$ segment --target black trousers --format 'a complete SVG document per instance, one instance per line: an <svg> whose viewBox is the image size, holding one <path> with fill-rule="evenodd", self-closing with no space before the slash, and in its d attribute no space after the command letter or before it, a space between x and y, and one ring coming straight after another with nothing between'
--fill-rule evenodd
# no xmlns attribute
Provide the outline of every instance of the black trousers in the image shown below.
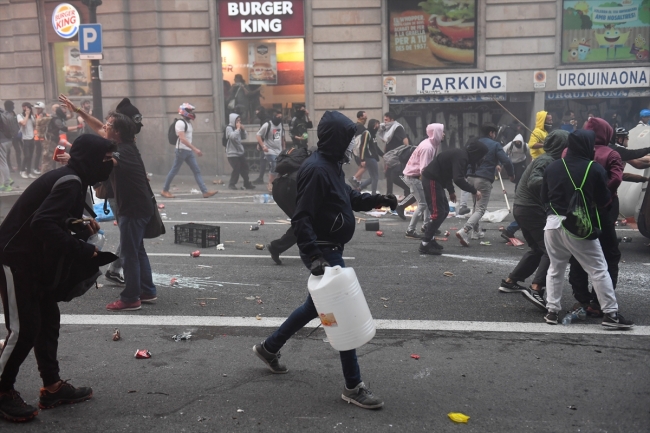
<svg viewBox="0 0 650 433"><path fill-rule="evenodd" d="M250 186L249 175L249 167L245 155L237 157L227 157L228 161L232 168L231 177L229 183L230 186L235 186L238 181L240 174L245 186Z"/></svg>
<svg viewBox="0 0 650 433"><path fill-rule="evenodd" d="M618 241L615 227L615 223L619 208L618 197L614 196L611 206L607 215L601 216L601 222L602 230L601 234L598 238L606 261L608 266L608 272L612 280L614 290L617 284L619 269L619 263L621 255L618 245ZM579 263L572 257L570 260L569 282L572 288L574 297L578 302L587 303L593 300L597 302L597 298L595 292L590 292L588 286L588 276Z"/></svg>
<svg viewBox="0 0 650 433"><path fill-rule="evenodd" d="M2 300L5 318L5 323L8 333L5 346L0 357L0 392L12 390L20 367L33 347L38 367L44 386L49 386L59 381L59 365L57 359L58 342L60 326L60 313L58 305L50 295L42 291L34 280L34 276L30 271L2 266L0 270L0 293Z"/></svg>
<svg viewBox="0 0 650 433"><path fill-rule="evenodd" d="M518 163L513 163L515 179L515 184L516 186L521 178L521 177L527 166L525 161Z"/></svg>
<svg viewBox="0 0 650 433"><path fill-rule="evenodd" d="M43 150L43 140L34 140L34 151L33 166L33 170L41 171L41 161Z"/></svg>
<svg viewBox="0 0 650 433"><path fill-rule="evenodd" d="M439 181L429 179L423 176L422 179L422 183L425 195L427 205L431 215L430 220L426 226L426 230L422 241L427 242L433 240L435 233L446 219L449 213L449 201L442 185Z"/></svg>
<svg viewBox="0 0 650 433"><path fill-rule="evenodd" d="M23 139L23 148L24 152L23 157L22 168L21 166L19 170L27 172L27 174L31 173L33 167L32 162L34 154L34 148L35 142L33 139L29 140L27 139Z"/></svg>
<svg viewBox="0 0 650 433"><path fill-rule="evenodd" d="M410 193L410 189L403 181L400 177L402 175L403 169L400 165L387 169L385 173L386 177L387 185L387 190L386 194L393 194L393 184L394 184L400 187L404 190L404 196L408 196Z"/></svg>
<svg viewBox="0 0 650 433"><path fill-rule="evenodd" d="M513 271L510 273L509 278L515 282L525 281L528 277L535 273L532 283L538 284L543 288L546 284L546 275L550 265L550 261L545 247L544 238L544 229L546 222L546 214L544 210L538 207L528 206L520 206L515 204L513 210L514 216L530 249L523 256Z"/></svg>
<svg viewBox="0 0 650 433"><path fill-rule="evenodd" d="M22 161L22 148L23 144L22 139L14 138L12 141L12 146L15 152L16 166L17 170L20 171L22 167L23 162ZM11 171L12 166L10 162L11 148L9 148L7 152L7 162L9 167Z"/></svg>
<svg viewBox="0 0 650 433"><path fill-rule="evenodd" d="M282 176L274 180L272 189L272 193L274 200L287 216L291 218L295 212L297 195L297 187L296 180L289 176ZM297 240L292 226L289 226L286 232L281 238L274 240L270 243L272 248L279 254L284 252L296 244Z"/></svg>

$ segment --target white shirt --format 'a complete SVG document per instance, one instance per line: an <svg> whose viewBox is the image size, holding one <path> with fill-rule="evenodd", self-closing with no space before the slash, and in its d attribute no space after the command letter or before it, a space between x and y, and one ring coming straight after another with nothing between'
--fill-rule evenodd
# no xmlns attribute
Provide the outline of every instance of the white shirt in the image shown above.
<svg viewBox="0 0 650 433"><path fill-rule="evenodd" d="M272 122L266 122L259 130L256 135L262 137L264 143L268 150L265 154L268 155L279 155L282 150L282 140L284 133L283 124L281 123L277 126L273 125ZM268 131L270 125L272 131Z"/></svg>
<svg viewBox="0 0 650 433"><path fill-rule="evenodd" d="M20 129L22 133L22 138L25 139L30 140L34 139L34 130L35 124L33 116L30 116L24 126L20 125ZM17 117L18 122L22 122L24 120L24 116L22 114L18 114Z"/></svg>
<svg viewBox="0 0 650 433"><path fill-rule="evenodd" d="M562 223L566 218L565 216L557 215L547 215L546 226L545 224L544 230L551 230L558 229L561 227Z"/></svg>
<svg viewBox="0 0 650 433"><path fill-rule="evenodd" d="M184 132L186 140L192 143L192 139L193 127L190 121L178 119L175 126L177 137L179 132ZM182 143L179 138L177 141L176 148L183 150L192 150L191 148ZM185 130L185 126L187 123L187 130Z"/></svg>

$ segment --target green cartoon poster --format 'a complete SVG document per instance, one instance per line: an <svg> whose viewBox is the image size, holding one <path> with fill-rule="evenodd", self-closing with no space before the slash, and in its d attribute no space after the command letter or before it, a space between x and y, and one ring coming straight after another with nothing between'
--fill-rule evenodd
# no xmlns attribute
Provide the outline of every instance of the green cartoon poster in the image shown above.
<svg viewBox="0 0 650 433"><path fill-rule="evenodd" d="M650 62L650 0L620 0L616 1L596 0L568 1L564 0L563 5L562 42L562 64L587 63L598 63L631 62L646 63Z"/></svg>

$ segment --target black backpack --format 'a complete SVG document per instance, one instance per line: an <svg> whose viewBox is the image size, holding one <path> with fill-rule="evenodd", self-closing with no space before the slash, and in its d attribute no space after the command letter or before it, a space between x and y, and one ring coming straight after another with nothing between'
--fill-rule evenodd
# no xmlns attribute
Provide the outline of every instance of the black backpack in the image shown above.
<svg viewBox="0 0 650 433"><path fill-rule="evenodd" d="M178 141L178 136L176 133L175 127L176 123L179 119L183 121L185 125L185 130L184 128L185 133L188 129L188 126L186 121L185 120L181 118L181 119L174 118L174 119L168 130L168 141L170 145L176 145Z"/></svg>
<svg viewBox="0 0 650 433"><path fill-rule="evenodd" d="M228 140L227 131L229 127L231 127L232 126L228 125L224 128L222 139L222 143L223 147L227 147Z"/></svg>
<svg viewBox="0 0 650 433"><path fill-rule="evenodd" d="M290 174L298 170L304 161L311 155L310 151L302 147L294 148L282 150L280 154L277 156L276 163L276 172L281 175Z"/></svg>
<svg viewBox="0 0 650 433"><path fill-rule="evenodd" d="M18 124L16 116L11 113L7 111L2 111L0 114L0 131L9 139L13 139L17 137L19 132L20 128Z"/></svg>

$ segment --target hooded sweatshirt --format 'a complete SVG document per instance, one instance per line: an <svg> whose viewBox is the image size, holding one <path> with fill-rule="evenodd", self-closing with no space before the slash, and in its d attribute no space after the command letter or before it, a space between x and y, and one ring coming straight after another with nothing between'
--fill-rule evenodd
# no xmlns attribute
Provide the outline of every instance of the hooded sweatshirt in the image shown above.
<svg viewBox="0 0 650 433"><path fill-rule="evenodd" d="M548 112L542 110L537 113L536 117L536 121L535 128L532 133L528 143L532 158L535 159L544 153L543 148L535 149L532 148L533 145L539 142L543 143L548 133L545 129L544 125Z"/></svg>
<svg viewBox="0 0 650 433"><path fill-rule="evenodd" d="M431 162L438 152L443 135L444 129L444 125L439 123L428 124L426 130L428 138L423 140L417 147L411 156L403 172L404 176L415 177L420 177L424 168Z"/></svg>
<svg viewBox="0 0 650 433"><path fill-rule="evenodd" d="M541 199L541 189L544 173L547 166L554 161L562 157L562 153L567 146L569 133L564 130L555 130L548 134L544 142L544 147L545 153L540 156L531 163L526 169L522 175L516 190L516 195L515 202L517 206L539 207L544 209L544 204Z"/></svg>
<svg viewBox="0 0 650 433"><path fill-rule="evenodd" d="M593 131L577 130L568 136L568 148L565 157L554 161L548 165L544 173L541 194L542 203L551 203L547 210L547 215L555 215L555 211L558 215L566 216L570 201L575 192L571 178L578 188L581 184L588 166L594 155L594 145L596 137ZM582 189L588 205L594 205L601 209L610 202L610 194L607 188L607 177L605 169L595 161L591 166ZM570 179L562 159L565 162L571 177ZM596 226L595 213L592 217L592 222Z"/></svg>
<svg viewBox="0 0 650 433"><path fill-rule="evenodd" d="M334 243L342 246L351 240L356 224L353 211L367 211L377 207L381 199L381 195L362 194L353 190L345 182L345 177L342 166L346 151L355 133L355 123L338 111L326 111L318 125L317 132L319 140L317 146L318 150L303 162L297 173L297 193L296 209L292 219L292 225L301 253L311 258L321 254L319 245L323 243Z"/></svg>
<svg viewBox="0 0 650 433"><path fill-rule="evenodd" d="M478 140L487 147L488 151L480 165L476 168L470 167L467 174L468 177L477 177L485 179L492 183L495 179L496 170L496 166L500 164L505 168L509 176L514 176L514 168L510 159L503 150L502 144L488 137L483 137Z"/></svg>
<svg viewBox="0 0 650 433"><path fill-rule="evenodd" d="M427 179L441 182L443 186L451 194L455 193L454 183L463 190L476 195L476 188L467 182L465 177L468 169L468 165L475 166L488 152L487 146L478 140L473 140L468 143L465 149L452 148L441 152L422 170L422 176Z"/></svg>
<svg viewBox="0 0 650 433"><path fill-rule="evenodd" d="M246 139L247 135L245 130L236 129L235 125L237 120L240 116L236 113L231 113L229 116L229 124L226 128L227 143L226 148L227 157L240 157L245 155L245 151L244 147L242 143L242 139Z"/></svg>
<svg viewBox="0 0 650 433"><path fill-rule="evenodd" d="M510 159L513 164L521 163L526 161L527 156L530 152L528 148L525 144L522 134L517 134L513 140L503 147L503 150ZM513 143L517 141L521 143L521 147L518 147Z"/></svg>
<svg viewBox="0 0 650 433"><path fill-rule="evenodd" d="M85 134L76 139L70 153L70 161L67 165L44 174L35 180L20 196L0 226L0 260L2 264L33 270L37 276L54 279L53 267L59 257L64 256L81 261L90 260L95 251L95 247L72 235L65 224L67 218L82 219L86 194L89 185L106 180L111 172L113 166L112 161L103 162L106 153L114 150L115 146L112 142L96 135ZM66 181L53 188L57 181L67 175L78 176L82 181L70 180ZM86 238L91 233L85 233L81 238Z"/></svg>
<svg viewBox="0 0 650 433"><path fill-rule="evenodd" d="M607 173L608 178L607 187L613 196L617 196L617 190L621 183L623 178L624 165L621 158L620 154L609 147L610 142L614 132L610 124L601 118L592 117L587 122L584 129L594 131L595 135L595 155L594 160L604 167Z"/></svg>

